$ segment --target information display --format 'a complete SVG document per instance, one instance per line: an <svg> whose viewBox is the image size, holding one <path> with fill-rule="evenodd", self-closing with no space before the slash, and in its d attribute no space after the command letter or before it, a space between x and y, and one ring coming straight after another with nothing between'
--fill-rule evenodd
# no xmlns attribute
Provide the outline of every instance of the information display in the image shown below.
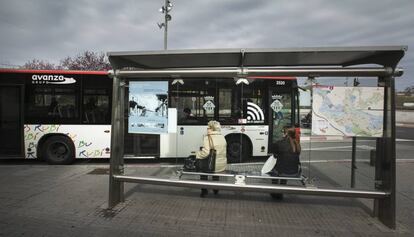
<svg viewBox="0 0 414 237"><path fill-rule="evenodd" d="M384 89L381 87L345 87L323 86L315 86L313 90L312 117L312 134L317 135L338 135L354 137L383 137L383 119L384 97Z"/></svg>

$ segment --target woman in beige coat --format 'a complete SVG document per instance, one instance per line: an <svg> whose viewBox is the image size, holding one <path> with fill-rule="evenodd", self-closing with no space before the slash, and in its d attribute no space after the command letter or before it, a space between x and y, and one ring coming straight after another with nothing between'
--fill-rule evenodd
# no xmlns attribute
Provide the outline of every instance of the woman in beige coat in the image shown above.
<svg viewBox="0 0 414 237"><path fill-rule="evenodd" d="M221 126L219 122L213 120L208 123L207 131L207 135L203 138L203 147L196 154L196 159L205 159L209 155L210 147L209 136L212 141L212 146L216 151L216 157L215 172L222 172L226 169L227 163L227 152L226 154L227 145L226 141L224 137L221 133ZM202 189L200 196L203 197L208 193L208 189ZM201 180L208 180L208 176L202 175L200 177ZM220 177L216 176L212 176L214 181L218 181ZM217 194L219 190L214 190L214 193Z"/></svg>

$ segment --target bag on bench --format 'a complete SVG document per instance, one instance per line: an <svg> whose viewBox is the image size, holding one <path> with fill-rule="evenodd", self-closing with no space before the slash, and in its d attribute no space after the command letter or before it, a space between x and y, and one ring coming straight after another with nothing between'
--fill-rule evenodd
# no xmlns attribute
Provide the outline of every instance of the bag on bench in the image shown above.
<svg viewBox="0 0 414 237"><path fill-rule="evenodd" d="M263 175L267 174L272 171L276 163L276 158L272 155L271 155L264 164L262 168L261 173Z"/></svg>
<svg viewBox="0 0 414 237"><path fill-rule="evenodd" d="M198 171L206 173L211 173L215 172L216 156L217 152L214 148L214 144L211 137L212 136L208 136L209 141L210 149L209 153L207 157L203 159L199 159L196 165L198 167Z"/></svg>
<svg viewBox="0 0 414 237"><path fill-rule="evenodd" d="M183 171L192 172L196 172L197 170L197 161L195 156L193 155L186 158L185 158L184 162Z"/></svg>

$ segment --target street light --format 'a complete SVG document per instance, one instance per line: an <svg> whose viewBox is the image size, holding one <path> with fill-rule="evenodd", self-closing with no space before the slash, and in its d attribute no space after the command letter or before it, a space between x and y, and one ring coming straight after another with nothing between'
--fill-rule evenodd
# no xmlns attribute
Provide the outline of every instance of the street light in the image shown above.
<svg viewBox="0 0 414 237"><path fill-rule="evenodd" d="M159 12L164 14L164 23L157 23L157 24L160 29L164 27L164 50L167 50L167 41L168 25L168 21L171 21L172 18L170 14L168 14L172 9L173 6L170 0L165 0L165 4L159 10Z"/></svg>

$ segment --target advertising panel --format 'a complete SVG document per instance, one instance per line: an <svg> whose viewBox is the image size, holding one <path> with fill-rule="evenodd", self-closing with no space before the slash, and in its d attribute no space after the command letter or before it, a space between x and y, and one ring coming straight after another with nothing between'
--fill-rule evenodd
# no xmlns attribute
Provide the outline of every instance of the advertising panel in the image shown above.
<svg viewBox="0 0 414 237"><path fill-rule="evenodd" d="M129 100L128 133L157 134L168 133L168 82L164 81L131 81L129 84Z"/></svg>

